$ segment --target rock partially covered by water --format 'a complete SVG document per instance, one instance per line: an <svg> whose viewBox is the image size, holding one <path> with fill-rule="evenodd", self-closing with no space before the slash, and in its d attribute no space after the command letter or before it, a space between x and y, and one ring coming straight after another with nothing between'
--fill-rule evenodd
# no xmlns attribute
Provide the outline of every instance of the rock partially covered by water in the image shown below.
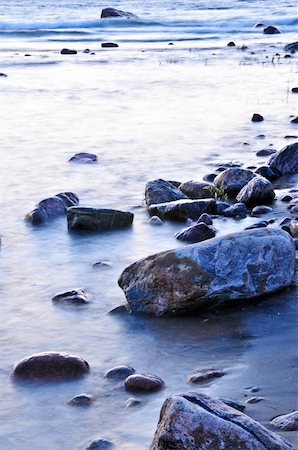
<svg viewBox="0 0 298 450"><path fill-rule="evenodd" d="M200 383L208 381L215 378L221 377L225 374L222 370L214 369L202 369L204 370L200 370L193 373L188 377L188 381L191 383Z"/></svg>
<svg viewBox="0 0 298 450"><path fill-rule="evenodd" d="M130 226L132 224L134 216L132 213L111 209L98 208L80 207L70 207L67 211L68 230L77 230L100 231L118 229Z"/></svg>
<svg viewBox="0 0 298 450"><path fill-rule="evenodd" d="M71 49L63 48L60 53L63 55L73 55L77 54L77 51L73 49Z"/></svg>
<svg viewBox="0 0 298 450"><path fill-rule="evenodd" d="M43 200L38 203L33 210L26 215L26 220L30 221L33 225L41 224L50 220L66 214L68 207L78 205L79 201L78 196L71 192L63 192L65 193L60 193L52 197Z"/></svg>
<svg viewBox="0 0 298 450"><path fill-rule="evenodd" d="M77 163L88 164L96 163L98 160L97 155L89 153L83 152L73 155L69 160L69 162Z"/></svg>
<svg viewBox="0 0 298 450"><path fill-rule="evenodd" d="M217 449L228 450L295 450L292 446L279 436L269 431L249 417L220 401L203 394L192 392L173 395L166 399L162 407L157 428L150 450L167 450L171 449L180 450L213 450Z"/></svg>
<svg viewBox="0 0 298 450"><path fill-rule="evenodd" d="M129 366L125 365L121 365L112 368L107 371L104 376L109 379L118 380L124 380L129 376L135 373L135 369Z"/></svg>
<svg viewBox="0 0 298 450"><path fill-rule="evenodd" d="M251 180L256 176L252 171L244 169L236 168L230 168L220 173L214 180L214 183L216 187L223 190L228 196L235 197L242 188Z"/></svg>
<svg viewBox="0 0 298 450"><path fill-rule="evenodd" d="M223 216L228 217L241 218L245 218L247 214L247 208L244 203L239 202L241 203L236 203L233 205L232 205L225 209L224 210L222 213Z"/></svg>
<svg viewBox="0 0 298 450"><path fill-rule="evenodd" d="M83 289L73 289L73 290L61 293L56 294L52 299L54 303L84 304L89 303L89 301L87 295Z"/></svg>
<svg viewBox="0 0 298 450"><path fill-rule="evenodd" d="M282 415L275 418L271 420L271 424L275 427L281 430L286 431L297 431L298 429L298 410L297 410L288 414Z"/></svg>
<svg viewBox="0 0 298 450"><path fill-rule="evenodd" d="M109 441L105 439L101 438L100 438L91 442L86 448L86 450L106 450L110 449L114 447L113 444Z"/></svg>
<svg viewBox="0 0 298 450"><path fill-rule="evenodd" d="M136 313L145 313L155 315L172 315L188 312L201 307L207 307L226 300L248 299L271 293L291 286L293 282L295 261L295 250L292 238L285 231L277 229L260 228L219 237L185 247L159 253L140 260L127 267L120 276L119 283L125 294L132 311Z"/></svg>
<svg viewBox="0 0 298 450"><path fill-rule="evenodd" d="M188 197L180 190L174 185L170 182L162 179L158 179L156 180L150 181L146 184L145 191L145 199L147 206L154 204L169 202L182 199L187 199Z"/></svg>
<svg viewBox="0 0 298 450"><path fill-rule="evenodd" d="M265 118L261 115L257 113L254 113L251 120L253 121L251 122L262 122L264 119Z"/></svg>
<svg viewBox="0 0 298 450"><path fill-rule="evenodd" d="M255 171L255 173L269 180L269 181L273 181L277 179L280 175L280 172L278 176L277 173L273 172L271 168L268 166L259 166Z"/></svg>
<svg viewBox="0 0 298 450"><path fill-rule="evenodd" d="M275 197L275 194L271 182L263 177L259 176L253 179L246 185L242 189L237 196L237 201L241 202L249 206L264 205L268 205L272 203Z"/></svg>
<svg viewBox="0 0 298 450"><path fill-rule="evenodd" d="M294 53L297 51L298 51L298 42L292 42L294 43L290 43L286 45L285 44L284 50L285 52L289 52Z"/></svg>
<svg viewBox="0 0 298 450"><path fill-rule="evenodd" d="M272 35L273 34L280 34L280 33L279 29L274 26L267 26L269 27L264 28L263 32L264 34L268 34Z"/></svg>
<svg viewBox="0 0 298 450"><path fill-rule="evenodd" d="M269 161L269 166L274 172L278 172L282 175L298 173L298 141L285 147L272 156Z"/></svg>
<svg viewBox="0 0 298 450"><path fill-rule="evenodd" d="M202 199L200 200L181 200L157 204L153 204L148 208L149 214L158 216L162 219L175 220L185 220L189 218L195 220L196 220L204 213L210 213L212 214L216 212L216 203L214 199Z"/></svg>
<svg viewBox="0 0 298 450"><path fill-rule="evenodd" d="M122 18L131 19L138 18L136 15L130 12L128 12L120 10L110 7L102 9L101 15L101 19L106 18Z"/></svg>
<svg viewBox="0 0 298 450"><path fill-rule="evenodd" d="M35 354L24 359L17 363L14 368L12 373L12 377L17 380L23 380L34 381L38 380L45 381L59 381L75 379L81 377L89 372L89 366L87 362L77 356L64 353L52 352L41 353Z"/></svg>
<svg viewBox="0 0 298 450"><path fill-rule="evenodd" d="M204 241L211 238L215 237L216 233L216 230L210 225L205 224L207 223L201 222L194 225L186 228L176 233L175 236L177 239L183 241L193 243Z"/></svg>
<svg viewBox="0 0 298 450"><path fill-rule="evenodd" d="M92 403L92 397L88 395L84 394L80 394L72 398L68 403L69 405L73 406L82 407L86 407L91 405Z"/></svg>
<svg viewBox="0 0 298 450"><path fill-rule="evenodd" d="M164 385L164 381L156 375L150 374L134 374L125 379L125 386L126 390L136 392L154 392L161 389Z"/></svg>
<svg viewBox="0 0 298 450"><path fill-rule="evenodd" d="M215 196L215 193L214 186L210 183L191 180L183 183L179 186L179 189L187 196L192 199L199 199L210 198Z"/></svg>

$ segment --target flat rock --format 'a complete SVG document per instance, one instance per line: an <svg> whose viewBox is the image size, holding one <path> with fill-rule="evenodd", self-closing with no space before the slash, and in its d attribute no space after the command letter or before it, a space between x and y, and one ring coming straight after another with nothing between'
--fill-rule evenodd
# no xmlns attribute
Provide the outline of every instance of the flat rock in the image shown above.
<svg viewBox="0 0 298 450"><path fill-rule="evenodd" d="M202 199L198 200L180 200L163 203L156 204L152 204L148 209L149 214L158 216L162 219L175 220L185 220L189 218L195 220L196 220L200 217L202 213L214 213L216 210L216 203L214 199Z"/></svg>
<svg viewBox="0 0 298 450"><path fill-rule="evenodd" d="M200 370L193 373L188 377L188 381L191 383L199 383L208 381L214 378L218 378L223 376L224 374L225 373L221 370L215 369L202 369L204 370Z"/></svg>
<svg viewBox="0 0 298 450"><path fill-rule="evenodd" d="M264 119L265 118L261 115L257 113L254 113L251 120L253 122L262 122Z"/></svg>
<svg viewBox="0 0 298 450"><path fill-rule="evenodd" d="M60 193L52 197L43 200L36 204L33 210L29 212L26 216L26 220L30 222L34 225L38 225L46 222L50 220L66 214L67 208L71 206L78 205L79 201L78 196L71 192L63 192L65 193Z"/></svg>
<svg viewBox="0 0 298 450"><path fill-rule="evenodd" d="M228 207L223 210L222 215L225 217L244 218L247 216L247 208L245 204L243 203L235 203L235 204Z"/></svg>
<svg viewBox="0 0 298 450"><path fill-rule="evenodd" d="M24 359L17 363L14 368L12 374L13 379L18 380L39 381L59 381L75 379L83 376L89 372L89 366L87 362L77 356L64 353L52 352L45 352L41 353L35 354Z"/></svg>
<svg viewBox="0 0 298 450"><path fill-rule="evenodd" d="M158 179L156 180L150 181L146 184L145 191L145 199L147 206L154 204L169 202L182 199L187 199L188 197L180 190L176 186L170 182L162 179Z"/></svg>
<svg viewBox="0 0 298 450"><path fill-rule="evenodd" d="M7 76L7 74L0 72L0 77L6 78Z"/></svg>
<svg viewBox="0 0 298 450"><path fill-rule="evenodd" d="M251 180L257 176L251 171L246 169L236 168L230 168L222 172L214 179L214 183L217 188L223 190L228 196L235 197L242 188Z"/></svg>
<svg viewBox="0 0 298 450"><path fill-rule="evenodd" d="M298 173L298 141L285 147L272 156L269 161L269 165L272 170L275 171L277 170L281 175L291 174Z"/></svg>
<svg viewBox="0 0 298 450"><path fill-rule="evenodd" d="M110 7L102 9L101 15L101 19L108 18L118 18L133 19L138 18L137 16L130 12L128 12L120 10L113 8Z"/></svg>
<svg viewBox="0 0 298 450"><path fill-rule="evenodd" d="M61 293L56 294L51 300L55 303L63 303L80 304L84 304L89 303L89 301L87 295L83 289L75 289Z"/></svg>
<svg viewBox="0 0 298 450"><path fill-rule="evenodd" d="M172 395L165 400L160 413L160 418L150 450L167 450L171 449L180 450L250 450L295 450L292 446L279 436L265 428L246 415L218 400L201 393L188 392L183 394Z"/></svg>
<svg viewBox="0 0 298 450"><path fill-rule="evenodd" d="M67 211L68 230L102 231L125 228L132 224L134 216L132 213L111 209L98 208L80 207L70 207Z"/></svg>
<svg viewBox="0 0 298 450"><path fill-rule="evenodd" d="M101 43L101 47L104 48L115 48L120 46L116 43L112 42L104 42L106 43Z"/></svg>
<svg viewBox="0 0 298 450"><path fill-rule="evenodd" d="M216 231L211 225L207 225L207 224L202 222L201 223L197 223L197 224L186 228L178 232L174 235L175 238L179 240L192 243L199 242L215 237L216 233Z"/></svg>
<svg viewBox="0 0 298 450"><path fill-rule="evenodd" d="M297 431L298 429L298 410L297 410L288 414L282 415L272 419L270 423L276 428L277 428L283 431Z"/></svg>
<svg viewBox="0 0 298 450"><path fill-rule="evenodd" d="M161 389L164 385L164 381L156 375L150 374L134 374L125 379L125 386L126 390L136 392L153 392Z"/></svg>
<svg viewBox="0 0 298 450"><path fill-rule="evenodd" d="M69 162L77 163L88 164L96 163L98 160L98 159L97 155L89 153L83 152L73 155L69 160Z"/></svg>
<svg viewBox="0 0 298 450"><path fill-rule="evenodd" d="M179 187L179 189L188 197L192 199L199 199L210 198L215 196L215 192L214 187L211 183L196 181L193 180L182 183Z"/></svg>
<svg viewBox="0 0 298 450"><path fill-rule="evenodd" d="M124 380L129 376L135 373L135 369L129 366L125 365L120 365L110 369L105 373L104 377L109 379L118 380Z"/></svg>
<svg viewBox="0 0 298 450"><path fill-rule="evenodd" d="M263 29L263 33L266 34L271 34L269 35L276 34L280 34L280 33L279 29L274 26L268 26Z"/></svg>
<svg viewBox="0 0 298 450"><path fill-rule="evenodd" d="M272 203L275 197L275 194L271 182L263 177L257 176L248 183L242 189L238 194L236 198L238 202L242 202L248 206L264 205L268 205Z"/></svg>
<svg viewBox="0 0 298 450"><path fill-rule="evenodd" d="M140 260L127 267L120 276L118 283L123 290L132 312L156 315L172 315L188 312L198 308L204 308L229 300L253 298L284 289L293 285L295 261L295 250L292 238L284 230L265 228L261 228L218 237L206 241L176 249L162 252Z"/></svg>

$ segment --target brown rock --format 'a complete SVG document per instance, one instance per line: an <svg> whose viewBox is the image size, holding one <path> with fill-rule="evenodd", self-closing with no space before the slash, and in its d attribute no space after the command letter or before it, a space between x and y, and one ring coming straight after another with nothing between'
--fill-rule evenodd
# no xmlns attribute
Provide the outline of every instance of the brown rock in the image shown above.
<svg viewBox="0 0 298 450"><path fill-rule="evenodd" d="M148 374L134 374L125 379L125 387L128 391L139 392L153 392L161 389L164 385L164 381L156 375Z"/></svg>

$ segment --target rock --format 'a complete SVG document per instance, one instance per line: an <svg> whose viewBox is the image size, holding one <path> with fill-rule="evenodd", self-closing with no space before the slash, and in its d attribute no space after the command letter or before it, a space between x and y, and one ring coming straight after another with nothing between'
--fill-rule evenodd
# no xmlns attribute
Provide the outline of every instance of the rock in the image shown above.
<svg viewBox="0 0 298 450"><path fill-rule="evenodd" d="M265 118L261 115L257 113L254 113L251 120L253 122L262 122L264 119Z"/></svg>
<svg viewBox="0 0 298 450"><path fill-rule="evenodd" d="M211 184L206 182L202 182L191 180L180 185L179 188L188 198L195 199L199 199L210 198L215 196L214 186Z"/></svg>
<svg viewBox="0 0 298 450"><path fill-rule="evenodd" d="M82 207L70 207L67 211L68 230L75 230L101 231L125 228L131 225L133 221L134 215L129 212L125 212L117 210L100 208Z"/></svg>
<svg viewBox="0 0 298 450"><path fill-rule="evenodd" d="M164 385L164 381L156 375L148 374L134 374L125 379L125 387L128 391L139 392L153 392L161 389Z"/></svg>
<svg viewBox="0 0 298 450"><path fill-rule="evenodd" d="M270 423L275 427L283 431L297 431L298 429L298 410L297 410L288 414L282 415L272 419Z"/></svg>
<svg viewBox="0 0 298 450"><path fill-rule="evenodd" d="M255 24L254 28L262 28L266 27L266 24L262 23L258 23L256 24Z"/></svg>
<svg viewBox="0 0 298 450"><path fill-rule="evenodd" d="M266 135L262 134L260 134L256 136L256 139L265 139L266 137Z"/></svg>
<svg viewBox="0 0 298 450"><path fill-rule="evenodd" d="M261 228L218 237L199 243L172 250L162 252L140 260L129 266L122 273L118 282L125 294L132 311L136 313L144 313L159 316L183 313L229 300L253 298L284 289L292 285L294 276L295 254L293 239L285 232L279 229Z"/></svg>
<svg viewBox="0 0 298 450"><path fill-rule="evenodd" d="M109 313L111 315L127 315L129 312L126 305L119 305L110 310Z"/></svg>
<svg viewBox="0 0 298 450"><path fill-rule="evenodd" d="M280 224L282 229L287 232L294 238L298 238L298 221L296 220L286 219Z"/></svg>
<svg viewBox="0 0 298 450"><path fill-rule="evenodd" d="M281 175L289 174L298 173L298 141L285 147L272 156L269 161L269 166L274 172L277 171L281 173Z"/></svg>
<svg viewBox="0 0 298 450"><path fill-rule="evenodd" d="M204 181L211 183L213 182L217 175L217 174L212 173L210 174L206 174L203 178Z"/></svg>
<svg viewBox="0 0 298 450"><path fill-rule="evenodd" d="M80 163L89 164L96 163L98 160L97 155L89 153L82 152L76 154L69 159L69 162Z"/></svg>
<svg viewBox="0 0 298 450"><path fill-rule="evenodd" d="M102 9L101 15L101 19L108 18L120 18L133 19L138 18L137 16L130 12L128 12L108 7L110 8L106 8Z"/></svg>
<svg viewBox="0 0 298 450"><path fill-rule="evenodd" d="M298 137L297 135L286 135L285 134L284 139L297 139Z"/></svg>
<svg viewBox="0 0 298 450"><path fill-rule="evenodd" d="M247 400L246 401L247 404L254 404L259 402L265 399L263 398L265 397L254 397L250 398Z"/></svg>
<svg viewBox="0 0 298 450"><path fill-rule="evenodd" d="M254 386L254 387L249 388L250 392L255 393L260 391L260 388L258 386Z"/></svg>
<svg viewBox="0 0 298 450"><path fill-rule="evenodd" d="M219 201L217 201L216 206L216 214L221 215L223 215L223 212L231 206L230 204L225 202Z"/></svg>
<svg viewBox="0 0 298 450"><path fill-rule="evenodd" d="M174 235L175 238L179 240L192 243L199 242L215 237L216 233L216 230L210 225L205 224L207 223L202 222L201 223L197 223L197 224L186 228L178 232Z"/></svg>
<svg viewBox="0 0 298 450"><path fill-rule="evenodd" d="M247 230L259 228L264 228L268 226L268 221L259 221L261 222L254 223L254 224L247 227L244 229Z"/></svg>
<svg viewBox="0 0 298 450"><path fill-rule="evenodd" d="M197 223L201 223L202 222L208 225L212 225L213 223L212 219L209 214L205 213L204 213L198 218Z"/></svg>
<svg viewBox="0 0 298 450"><path fill-rule="evenodd" d="M214 213L216 209L216 203L214 199L203 199L199 200L180 200L157 204L152 204L148 209L149 214L158 216L162 219L175 220L185 220L189 218L195 220L199 218L202 213Z"/></svg>
<svg viewBox="0 0 298 450"><path fill-rule="evenodd" d="M272 212L273 209L270 207L265 205L261 205L253 208L251 214L252 216L256 216L264 214L271 212Z"/></svg>
<svg viewBox="0 0 298 450"><path fill-rule="evenodd" d="M171 183L162 179L158 179L156 180L150 181L146 184L145 191L145 199L147 206L154 204L169 202L177 200L185 199L189 198Z"/></svg>
<svg viewBox="0 0 298 450"><path fill-rule="evenodd" d="M247 214L247 208L245 204L243 203L235 203L235 204L223 210L222 215L226 217L232 217L241 218L245 218Z"/></svg>
<svg viewBox="0 0 298 450"><path fill-rule="evenodd" d="M282 197L281 200L282 202L286 202L287 203L293 200L293 197L290 195L286 195Z"/></svg>
<svg viewBox="0 0 298 450"><path fill-rule="evenodd" d="M64 353L52 352L44 352L35 354L24 359L17 363L13 369L12 376L15 380L23 380L34 381L38 380L43 381L58 381L75 379L81 377L89 372L89 366L87 362L77 356Z"/></svg>
<svg viewBox="0 0 298 450"><path fill-rule="evenodd" d="M63 48L60 53L64 55L72 55L77 54L77 51L72 49Z"/></svg>
<svg viewBox="0 0 298 450"><path fill-rule="evenodd" d="M7 74L0 72L0 77L4 77L3 78L7 77Z"/></svg>
<svg viewBox="0 0 298 450"><path fill-rule="evenodd" d="M60 193L52 197L45 199L41 201L35 206L33 210L26 215L26 220L30 221L32 224L36 225L44 223L51 219L53 219L66 214L67 208L74 205L78 205L79 201L77 195L71 192L67 192L63 193Z"/></svg>
<svg viewBox="0 0 298 450"><path fill-rule="evenodd" d="M290 43L286 45L285 44L284 51L286 52L290 51L288 52L295 53L297 50L298 52L298 42L292 42L294 43Z"/></svg>
<svg viewBox="0 0 298 450"><path fill-rule="evenodd" d="M141 401L137 399L133 398L128 398L130 399L127 399L125 403L125 407L128 408L139 406L141 403Z"/></svg>
<svg viewBox="0 0 298 450"><path fill-rule="evenodd" d="M224 403L230 407L231 407L239 411L243 412L245 409L245 405L243 405L243 404L230 399L225 398L221 397L222 398L217 399Z"/></svg>
<svg viewBox="0 0 298 450"><path fill-rule="evenodd" d="M292 93L298 93L298 87L293 87L292 89Z"/></svg>
<svg viewBox="0 0 298 450"><path fill-rule="evenodd" d="M241 189L251 180L257 176L249 170L238 168L230 168L219 174L214 180L214 183L216 187L223 190L227 195L232 197L236 196Z"/></svg>
<svg viewBox="0 0 298 450"><path fill-rule="evenodd" d="M291 214L296 215L298 215L298 205L296 205L292 207L291 208L290 210Z"/></svg>
<svg viewBox="0 0 298 450"><path fill-rule="evenodd" d="M102 269L102 268L104 269L112 267L112 264L110 262L106 261L98 261L94 263L93 262L92 267L95 269Z"/></svg>
<svg viewBox="0 0 298 450"><path fill-rule="evenodd" d="M112 367L114 368L108 370L105 374L104 377L109 379L118 380L124 380L129 376L135 373L135 369L129 366L125 365L119 365L121 366Z"/></svg>
<svg viewBox="0 0 298 450"><path fill-rule="evenodd" d="M245 185L236 197L237 201L245 203L247 206L266 205L271 204L275 198L275 194L271 182L264 178L260 176L253 178L246 186Z"/></svg>
<svg viewBox="0 0 298 450"><path fill-rule="evenodd" d="M89 54L90 53L90 49L86 48L88 49L84 49L83 52L85 54Z"/></svg>
<svg viewBox="0 0 298 450"><path fill-rule="evenodd" d="M277 173L273 172L271 168L268 166L261 166L255 170L255 173L269 180L269 181L273 181L277 179L280 175L280 172L278 176Z"/></svg>
<svg viewBox="0 0 298 450"><path fill-rule="evenodd" d="M237 45L232 41L231 41L226 45L229 47L234 47Z"/></svg>
<svg viewBox="0 0 298 450"><path fill-rule="evenodd" d="M271 34L269 35L276 34L280 34L280 32L276 27L272 26L269 26L263 29L263 31L264 34Z"/></svg>
<svg viewBox="0 0 298 450"><path fill-rule="evenodd" d="M87 296L83 289L73 289L73 290L61 293L56 294L51 300L55 303L63 303L80 304L84 304L89 303L88 297Z"/></svg>
<svg viewBox="0 0 298 450"><path fill-rule="evenodd" d="M193 373L188 377L188 381L191 383L197 383L209 381L211 379L221 377L225 374L222 370L210 369L202 369L204 370L197 371Z"/></svg>
<svg viewBox="0 0 298 450"><path fill-rule="evenodd" d="M100 438L93 441L86 447L86 450L104 450L109 449L113 447L113 444L109 441L105 439Z"/></svg>
<svg viewBox="0 0 298 450"><path fill-rule="evenodd" d="M84 407L89 406L92 404L92 398L88 395L84 394L80 394L80 395L73 397L68 403L69 405L74 406Z"/></svg>
<svg viewBox="0 0 298 450"><path fill-rule="evenodd" d="M264 157L265 156L269 156L277 152L275 149L271 148L265 148L267 149L262 149L258 151L257 150L256 156Z"/></svg>
<svg viewBox="0 0 298 450"><path fill-rule="evenodd" d="M291 123L296 124L298 124L298 117L297 116L291 120Z"/></svg>
<svg viewBox="0 0 298 450"><path fill-rule="evenodd" d="M101 43L101 47L104 48L115 48L120 46L116 43L111 42L107 42L105 43Z"/></svg>
<svg viewBox="0 0 298 450"><path fill-rule="evenodd" d="M163 221L157 216L152 216L149 221L149 224L152 225L163 225Z"/></svg>
<svg viewBox="0 0 298 450"><path fill-rule="evenodd" d="M201 393L188 392L183 394L172 395L165 400L160 413L160 418L150 450L167 450L171 449L180 450L237 450L294 450L292 446L279 436L265 428L251 418L218 400Z"/></svg>

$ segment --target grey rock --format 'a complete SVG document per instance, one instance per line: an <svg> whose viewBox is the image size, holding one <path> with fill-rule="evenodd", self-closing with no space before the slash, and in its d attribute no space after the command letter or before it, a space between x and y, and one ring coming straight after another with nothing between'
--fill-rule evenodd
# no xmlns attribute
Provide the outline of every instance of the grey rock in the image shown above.
<svg viewBox="0 0 298 450"><path fill-rule="evenodd" d="M269 223L267 222L269 221L260 221L258 222L253 224L245 228L245 230L249 230L259 228L263 228L267 227Z"/></svg>
<svg viewBox="0 0 298 450"><path fill-rule="evenodd" d="M67 211L68 230L79 230L102 231L125 228L132 224L134 216L132 213L111 209L98 208L80 207L70 207Z"/></svg>
<svg viewBox="0 0 298 450"><path fill-rule="evenodd" d="M298 410L297 410L290 413L276 417L276 418L272 419L270 423L276 428L277 428L283 431L297 431L298 429Z"/></svg>
<svg viewBox="0 0 298 450"><path fill-rule="evenodd" d="M210 174L206 174L203 178L204 181L211 183L213 182L217 175L218 174L212 173Z"/></svg>
<svg viewBox="0 0 298 450"><path fill-rule="evenodd" d="M273 181L277 179L281 174L273 171L269 166L261 166L255 170L255 173L269 180L269 181Z"/></svg>
<svg viewBox="0 0 298 450"><path fill-rule="evenodd" d="M246 401L247 404L254 404L259 402L265 399L263 398L265 397L254 397L250 398L247 400Z"/></svg>
<svg viewBox="0 0 298 450"><path fill-rule="evenodd" d="M199 199L210 198L215 196L215 193L214 186L210 183L191 180L183 183L179 186L179 189L187 196L192 199Z"/></svg>
<svg viewBox="0 0 298 450"><path fill-rule="evenodd" d="M175 186L171 183L165 180L161 179L150 181L146 184L145 191L145 199L147 206L154 204L169 202L182 199L187 199L188 197L181 191Z"/></svg>
<svg viewBox="0 0 298 450"><path fill-rule="evenodd" d="M83 407L90 406L92 403L92 397L88 395L84 394L80 394L80 395L73 397L68 403L69 405L74 406Z"/></svg>
<svg viewBox="0 0 298 450"><path fill-rule="evenodd" d="M137 399L133 398L128 398L130 399L127 399L125 403L125 407L128 408L139 406L141 403L141 401Z"/></svg>
<svg viewBox="0 0 298 450"><path fill-rule="evenodd" d="M294 43L290 43L286 45L285 44L284 51L287 52L296 53L294 52L298 51L298 42L292 42Z"/></svg>
<svg viewBox="0 0 298 450"><path fill-rule="evenodd" d="M136 15L130 12L128 12L120 10L113 8L110 7L102 9L101 15L101 19L108 18L117 18L134 19L138 18Z"/></svg>
<svg viewBox="0 0 298 450"><path fill-rule="evenodd" d="M269 165L271 169L275 172L276 170L283 175L289 174L298 173L298 141L285 147L271 157L269 161Z"/></svg>
<svg viewBox="0 0 298 450"><path fill-rule="evenodd" d="M69 160L69 162L77 163L88 164L96 163L98 160L98 159L97 155L89 153L83 152L73 155Z"/></svg>
<svg viewBox="0 0 298 450"><path fill-rule="evenodd" d="M163 221L157 216L152 216L149 221L150 224L156 226L156 225L158 226L163 225Z"/></svg>
<svg viewBox="0 0 298 450"><path fill-rule="evenodd" d="M265 148L267 149L262 149L256 152L256 156L262 157L267 156L269 156L276 153L277 151L275 149L271 148Z"/></svg>
<svg viewBox="0 0 298 450"><path fill-rule="evenodd" d="M198 218L197 223L201 223L202 222L207 224L208 225L212 225L213 223L212 219L209 214L205 213L204 213Z"/></svg>
<svg viewBox="0 0 298 450"><path fill-rule="evenodd" d="M112 367L114 368L108 370L105 374L105 378L116 380L124 380L129 376L135 373L135 369L129 366L125 365L119 365L121 366Z"/></svg>
<svg viewBox="0 0 298 450"><path fill-rule="evenodd" d="M269 431L249 417L242 413L218 400L201 393L189 392L182 394L172 395L165 400L160 413L160 418L150 450L167 450L171 449L180 450L213 450L217 449L226 450L294 450L292 446L279 436Z"/></svg>
<svg viewBox="0 0 298 450"><path fill-rule="evenodd" d="M188 381L191 383L199 383L209 381L215 378L223 377L224 373L222 370L214 369L202 369L204 370L200 370L193 373L188 377Z"/></svg>
<svg viewBox="0 0 298 450"><path fill-rule="evenodd" d="M55 303L63 303L80 304L84 304L89 303L89 301L87 295L83 289L73 289L73 290L60 293L56 294L51 300Z"/></svg>
<svg viewBox="0 0 298 450"><path fill-rule="evenodd" d="M288 220L282 222L281 227L284 231L288 232L294 239L297 238L298 238L298 220L293 219L295 220L288 219Z"/></svg>
<svg viewBox="0 0 298 450"><path fill-rule="evenodd" d="M6 78L7 76L7 74L0 72L0 77Z"/></svg>
<svg viewBox="0 0 298 450"><path fill-rule="evenodd" d="M251 120L253 122L262 122L264 119L265 118L261 115L257 113L254 113Z"/></svg>
<svg viewBox="0 0 298 450"><path fill-rule="evenodd" d="M148 209L149 214L158 216L162 219L175 220L185 220L189 218L195 220L199 218L202 213L214 213L216 209L216 203L214 199L203 199L199 200L180 200L157 204L152 204Z"/></svg>
<svg viewBox="0 0 298 450"><path fill-rule="evenodd" d="M286 195L282 197L281 200L282 201L287 203L293 200L293 197L290 195Z"/></svg>
<svg viewBox="0 0 298 450"><path fill-rule="evenodd" d="M244 169L238 168L230 168L222 172L214 179L214 183L216 187L223 190L228 196L235 197L242 188L251 180L256 176L252 171Z"/></svg>
<svg viewBox="0 0 298 450"><path fill-rule="evenodd" d="M203 222L199 223L196 223L198 224L186 228L178 232L174 235L175 238L179 240L192 243L199 242L215 237L216 233L216 230L210 225L208 225Z"/></svg>
<svg viewBox="0 0 298 450"><path fill-rule="evenodd" d="M245 218L247 214L247 208L245 204L243 203L236 203L233 205L223 210L222 215L226 217Z"/></svg>
<svg viewBox="0 0 298 450"><path fill-rule="evenodd" d="M205 308L228 300L253 298L287 288L293 284L295 260L295 252L293 240L285 231L277 229L261 228L218 237L199 243L172 250L159 253L140 260L126 268L121 275L118 282L125 294L132 311L136 313L143 313L155 315L172 315L188 312L198 308Z"/></svg>
<svg viewBox="0 0 298 450"><path fill-rule="evenodd" d="M217 400L219 400L224 403L230 407L231 407L241 412L243 412L245 409L245 405L236 401L226 398L221 397Z"/></svg>
<svg viewBox="0 0 298 450"><path fill-rule="evenodd" d="M245 186L242 189L236 197L237 201L244 203L248 206L265 205L271 204L275 198L275 194L271 182L263 177L259 176L253 179Z"/></svg>
<svg viewBox="0 0 298 450"><path fill-rule="evenodd" d="M77 54L77 51L72 49L63 48L60 53L64 55L73 55Z"/></svg>
<svg viewBox="0 0 298 450"><path fill-rule="evenodd" d="M276 27L272 26L267 26L269 27L264 28L263 33L266 34L271 34L269 35L276 34L280 34L280 32Z"/></svg>
<svg viewBox="0 0 298 450"><path fill-rule="evenodd" d="M24 380L33 381L37 380L44 381L56 381L69 380L81 377L89 372L89 366L87 362L77 356L64 353L52 352L41 353L35 354L24 359L17 363L14 368L12 374L13 379L18 380Z"/></svg>
<svg viewBox="0 0 298 450"><path fill-rule="evenodd" d="M125 386L126 390L136 392L154 392L160 390L164 385L164 381L156 375L150 374L133 374L126 378L125 382Z"/></svg>
<svg viewBox="0 0 298 450"><path fill-rule="evenodd" d="M105 450L109 449L113 447L113 444L109 441L105 439L100 438L93 441L86 447L86 450Z"/></svg>
<svg viewBox="0 0 298 450"><path fill-rule="evenodd" d="M217 201L216 204L216 214L221 215L223 215L223 212L231 206L229 203L220 201Z"/></svg>
<svg viewBox="0 0 298 450"><path fill-rule="evenodd" d="M252 216L256 216L269 213L272 212L273 209L271 207L264 205L259 205L261 206L257 206L252 209L251 214Z"/></svg>
<svg viewBox="0 0 298 450"><path fill-rule="evenodd" d="M77 195L71 192L63 192L65 193L60 193L52 197L45 199L41 201L35 206L33 210L26 215L26 220L30 222L34 225L38 225L46 222L50 220L66 214L67 208L71 206L78 205L79 201Z"/></svg>

